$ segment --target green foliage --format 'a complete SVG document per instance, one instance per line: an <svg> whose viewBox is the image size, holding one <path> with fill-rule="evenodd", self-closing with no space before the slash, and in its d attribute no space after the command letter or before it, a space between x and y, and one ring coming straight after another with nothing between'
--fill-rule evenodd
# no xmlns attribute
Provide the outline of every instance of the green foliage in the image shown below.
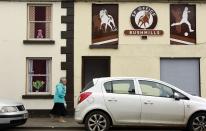
<svg viewBox="0 0 206 131"><path fill-rule="evenodd" d="M38 89L42 88L45 83L46 82L38 80L34 82L33 81L33 86L36 90L40 90Z"/></svg>

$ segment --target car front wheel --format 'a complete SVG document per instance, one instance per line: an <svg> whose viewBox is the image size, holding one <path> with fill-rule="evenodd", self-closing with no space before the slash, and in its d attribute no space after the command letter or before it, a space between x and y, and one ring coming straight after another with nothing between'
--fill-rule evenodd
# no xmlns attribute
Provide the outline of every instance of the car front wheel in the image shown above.
<svg viewBox="0 0 206 131"><path fill-rule="evenodd" d="M110 127L110 121L108 115L103 112L99 111L95 111L91 113L86 117L85 122L85 126L87 130L88 131L108 131Z"/></svg>
<svg viewBox="0 0 206 131"><path fill-rule="evenodd" d="M206 131L206 113L198 113L194 115L193 115L189 122L188 126L188 130L191 131Z"/></svg>

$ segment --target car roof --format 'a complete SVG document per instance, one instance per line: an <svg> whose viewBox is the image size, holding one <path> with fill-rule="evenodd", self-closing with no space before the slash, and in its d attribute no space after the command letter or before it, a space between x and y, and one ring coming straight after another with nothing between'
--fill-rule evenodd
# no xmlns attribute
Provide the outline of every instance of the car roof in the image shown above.
<svg viewBox="0 0 206 131"><path fill-rule="evenodd" d="M134 79L143 80L147 80L158 81L160 80L150 78L142 77L102 77L100 78L94 78L95 82L97 80L112 80L125 79Z"/></svg>
<svg viewBox="0 0 206 131"><path fill-rule="evenodd" d="M163 81L151 78L141 77L102 77L100 78L94 78L93 81L95 83L99 81L100 83L100 81L105 82L103 81L117 80L125 80L129 79L144 80L151 81L161 83L166 85L171 86L175 88L178 88L176 87L175 86Z"/></svg>

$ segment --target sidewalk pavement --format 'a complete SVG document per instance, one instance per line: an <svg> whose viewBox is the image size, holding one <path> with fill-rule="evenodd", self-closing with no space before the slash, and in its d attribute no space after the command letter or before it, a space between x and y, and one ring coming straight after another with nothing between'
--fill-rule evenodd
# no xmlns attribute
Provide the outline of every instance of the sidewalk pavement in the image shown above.
<svg viewBox="0 0 206 131"><path fill-rule="evenodd" d="M17 127L17 128L26 129L49 129L47 128L54 129L65 129L63 128L68 129L79 129L83 128L83 125L81 125L75 122L74 119L75 118L66 118L64 119L68 122L64 123L60 123L55 121L50 118L29 118L25 124Z"/></svg>

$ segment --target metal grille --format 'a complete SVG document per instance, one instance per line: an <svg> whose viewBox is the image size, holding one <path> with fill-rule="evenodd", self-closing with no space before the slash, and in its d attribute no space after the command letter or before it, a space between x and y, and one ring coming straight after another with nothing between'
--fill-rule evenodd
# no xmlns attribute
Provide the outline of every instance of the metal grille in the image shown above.
<svg viewBox="0 0 206 131"><path fill-rule="evenodd" d="M16 106L19 112L20 111L24 111L25 109L23 105L18 105L20 106Z"/></svg>

